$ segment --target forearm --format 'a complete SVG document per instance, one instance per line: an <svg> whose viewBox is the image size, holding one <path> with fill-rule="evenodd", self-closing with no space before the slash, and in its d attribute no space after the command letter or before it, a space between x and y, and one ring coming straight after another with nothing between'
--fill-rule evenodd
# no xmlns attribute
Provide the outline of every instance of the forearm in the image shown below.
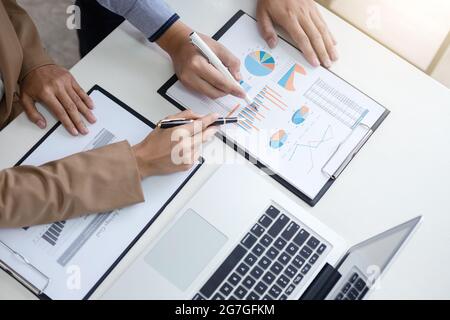
<svg viewBox="0 0 450 320"><path fill-rule="evenodd" d="M87 152L74 155L39 167L23 166L5 170L0 172L0 228L11 227L17 227L40 224L69 219L86 214L108 211L144 201L140 182L141 178L133 151L127 142L121 142L106 147Z"/></svg>
<svg viewBox="0 0 450 320"><path fill-rule="evenodd" d="M125 18L143 33L151 41L155 41L180 18L178 16L163 0L131 0L127 1L119 0L96 0L102 5L111 11Z"/></svg>

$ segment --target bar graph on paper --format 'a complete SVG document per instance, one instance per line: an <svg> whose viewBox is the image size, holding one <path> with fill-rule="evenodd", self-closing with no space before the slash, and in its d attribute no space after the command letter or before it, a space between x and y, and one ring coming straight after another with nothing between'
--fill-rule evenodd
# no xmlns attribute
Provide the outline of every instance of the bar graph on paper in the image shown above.
<svg viewBox="0 0 450 320"><path fill-rule="evenodd" d="M252 105L248 105L241 108L240 104L236 105L226 116L230 116L235 114L243 120L236 125L247 132L256 131L256 132L260 131L259 124L265 119L270 116L269 113L274 110L285 111L288 109L288 105L283 100L282 96L277 91L266 85L255 97Z"/></svg>
<svg viewBox="0 0 450 320"><path fill-rule="evenodd" d="M50 255L59 255L57 261L61 266L65 266L83 247L95 234L98 230L106 221L111 214L111 212L99 214L84 217L80 219L75 219L67 221L62 221L53 223L45 227L42 231L38 230L34 230L39 234L39 240L42 240L45 248Z"/></svg>
<svg viewBox="0 0 450 320"><path fill-rule="evenodd" d="M303 96L338 120L346 126L352 129L359 125L362 120L367 114L368 110L359 105L351 99L321 79L319 78L314 83L306 92Z"/></svg>

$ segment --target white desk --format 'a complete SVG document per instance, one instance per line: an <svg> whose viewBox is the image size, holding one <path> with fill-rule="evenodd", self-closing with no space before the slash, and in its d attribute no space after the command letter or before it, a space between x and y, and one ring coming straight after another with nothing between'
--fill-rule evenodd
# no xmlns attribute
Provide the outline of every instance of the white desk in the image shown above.
<svg viewBox="0 0 450 320"><path fill-rule="evenodd" d="M382 299L417 298L450 298L450 186L450 91L423 73L326 10L322 10L326 20L339 41L340 61L331 69L342 77L383 104L392 111L390 115L315 208L311 208L291 194L300 205L348 239L350 243L355 243L419 214L424 215L423 224L382 279L381 288L369 297ZM125 23L71 70L86 90L97 83L154 122L178 110L160 97L155 91L174 73L166 54L154 46L149 46L138 32ZM185 22L207 34L213 34L240 8L254 14L256 1L225 0L199 0L191 1L171 0L170 4L179 12ZM99 298L103 292L171 218L182 205L214 170L215 166L205 166L191 181L97 291L94 297ZM11 166L45 133L31 125L23 114L0 133L0 150L7 150L0 158L0 168ZM4 273L0 271L0 298L34 298L31 294ZM207 153L215 148L223 148L223 144L217 139L205 151ZM271 179L267 179L274 187L284 189ZM208 161L214 160L206 155Z"/></svg>

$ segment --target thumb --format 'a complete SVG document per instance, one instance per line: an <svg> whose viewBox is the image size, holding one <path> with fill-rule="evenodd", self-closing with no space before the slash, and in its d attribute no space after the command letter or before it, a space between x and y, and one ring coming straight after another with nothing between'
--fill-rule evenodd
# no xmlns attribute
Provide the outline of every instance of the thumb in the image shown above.
<svg viewBox="0 0 450 320"><path fill-rule="evenodd" d="M258 14L258 25L262 36L265 40L269 46L269 47L273 49L277 44L278 41L278 37L276 33L271 19L268 13L268 12L261 10Z"/></svg>
<svg viewBox="0 0 450 320"><path fill-rule="evenodd" d="M23 108L29 120L38 126L39 128L44 129L46 126L46 121L44 117L42 115L37 109L32 98L29 96L25 94L23 94L20 101Z"/></svg>

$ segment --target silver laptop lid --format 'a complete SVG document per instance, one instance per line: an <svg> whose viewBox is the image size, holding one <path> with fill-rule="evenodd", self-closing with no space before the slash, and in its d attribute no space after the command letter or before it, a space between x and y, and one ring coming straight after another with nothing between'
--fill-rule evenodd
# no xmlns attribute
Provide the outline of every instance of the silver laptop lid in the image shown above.
<svg viewBox="0 0 450 320"><path fill-rule="evenodd" d="M370 238L350 248L347 253L337 266L338 271L345 277L349 270L349 264L355 267L365 276L369 286L374 283L385 270L389 264L414 231L421 220L422 216L417 217Z"/></svg>
<svg viewBox="0 0 450 320"><path fill-rule="evenodd" d="M366 260L369 265L378 266L381 272L385 270L387 266L415 229L418 224L421 220L423 216L419 216L370 238L352 247L348 250L347 257L353 254L357 254Z"/></svg>
<svg viewBox="0 0 450 320"><path fill-rule="evenodd" d="M327 292L326 299L345 300L355 300L363 299L389 265L416 228L423 217L419 216L368 239L350 248L335 268L329 267L328 274L328 278L335 280L331 283L328 283L328 288L321 288L323 297L323 291ZM317 295L313 296L308 298L315 299ZM323 280L321 286L325 286ZM315 290L320 293L320 289Z"/></svg>

